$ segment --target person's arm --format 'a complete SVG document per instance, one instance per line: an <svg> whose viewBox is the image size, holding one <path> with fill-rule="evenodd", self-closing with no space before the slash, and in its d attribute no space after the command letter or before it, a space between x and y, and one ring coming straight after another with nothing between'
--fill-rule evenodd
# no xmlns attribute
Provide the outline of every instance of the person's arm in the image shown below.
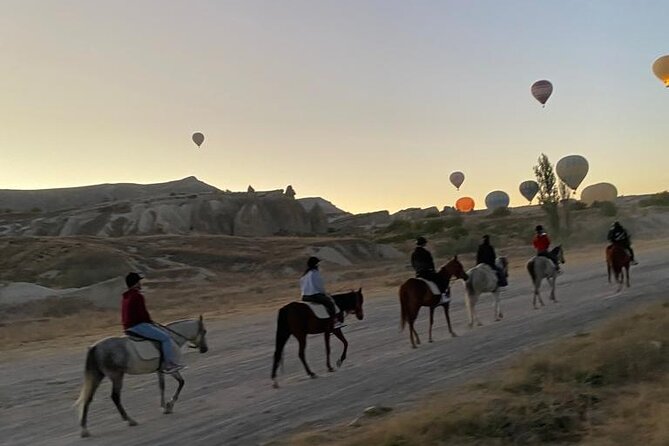
<svg viewBox="0 0 669 446"><path fill-rule="evenodd" d="M325 288L324 281L319 271L314 271L312 274L313 285L319 293L326 294Z"/></svg>
<svg viewBox="0 0 669 446"><path fill-rule="evenodd" d="M432 270L436 270L434 262L432 255L429 251L426 250L426 257L429 262L429 265Z"/></svg>
<svg viewBox="0 0 669 446"><path fill-rule="evenodd" d="M136 298L136 309L138 316L140 316L142 320L145 320L150 323L154 323L146 307L145 302L144 296L142 294L138 294Z"/></svg>

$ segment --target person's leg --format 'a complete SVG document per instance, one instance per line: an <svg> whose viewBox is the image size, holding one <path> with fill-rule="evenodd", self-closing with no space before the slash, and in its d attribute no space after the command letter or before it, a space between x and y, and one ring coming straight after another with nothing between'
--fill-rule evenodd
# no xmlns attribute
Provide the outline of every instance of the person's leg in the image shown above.
<svg viewBox="0 0 669 446"><path fill-rule="evenodd" d="M303 301L318 303L324 305L330 317L335 318L335 306L332 298L323 294L314 294L316 295L303 296Z"/></svg>
<svg viewBox="0 0 669 446"><path fill-rule="evenodd" d="M130 331L139 334L140 336L160 342L163 355L164 364L169 367L176 364L174 360L174 352L171 337L157 326L147 323L143 323L131 327Z"/></svg>

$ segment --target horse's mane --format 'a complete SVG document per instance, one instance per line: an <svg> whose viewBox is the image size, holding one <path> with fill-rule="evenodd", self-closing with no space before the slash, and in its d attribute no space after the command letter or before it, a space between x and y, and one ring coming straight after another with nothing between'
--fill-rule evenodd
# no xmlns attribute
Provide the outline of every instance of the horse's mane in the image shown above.
<svg viewBox="0 0 669 446"><path fill-rule="evenodd" d="M351 291L344 293L333 294L332 297L336 302L338 306L342 306L341 304L349 308L354 308L357 303L357 296L359 292L352 290Z"/></svg>

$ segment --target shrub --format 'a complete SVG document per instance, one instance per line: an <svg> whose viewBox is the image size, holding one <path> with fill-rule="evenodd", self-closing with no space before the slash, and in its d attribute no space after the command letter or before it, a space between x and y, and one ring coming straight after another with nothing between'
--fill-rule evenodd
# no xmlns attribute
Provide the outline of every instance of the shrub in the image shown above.
<svg viewBox="0 0 669 446"><path fill-rule="evenodd" d="M511 215L511 211L506 207L500 207L495 209L487 216L490 218L496 218L505 217Z"/></svg>
<svg viewBox="0 0 669 446"><path fill-rule="evenodd" d="M607 201L601 202L596 201L590 206L595 209L599 209L600 215L608 217L612 217L617 215L617 208L615 204L611 202Z"/></svg>
<svg viewBox="0 0 669 446"><path fill-rule="evenodd" d="M664 191L650 196L639 201L639 205L643 207L656 206L669 206L669 191Z"/></svg>
<svg viewBox="0 0 669 446"><path fill-rule="evenodd" d="M572 201L569 206L571 210L576 211L580 211L584 210L588 208L587 204L581 201Z"/></svg>

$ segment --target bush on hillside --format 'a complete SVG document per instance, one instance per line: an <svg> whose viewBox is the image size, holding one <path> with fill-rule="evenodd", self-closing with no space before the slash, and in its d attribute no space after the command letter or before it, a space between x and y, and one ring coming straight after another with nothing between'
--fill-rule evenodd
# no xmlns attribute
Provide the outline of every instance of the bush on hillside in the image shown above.
<svg viewBox="0 0 669 446"><path fill-rule="evenodd" d="M669 206L669 191L664 191L650 196L639 201L639 206L645 207L654 206Z"/></svg>

